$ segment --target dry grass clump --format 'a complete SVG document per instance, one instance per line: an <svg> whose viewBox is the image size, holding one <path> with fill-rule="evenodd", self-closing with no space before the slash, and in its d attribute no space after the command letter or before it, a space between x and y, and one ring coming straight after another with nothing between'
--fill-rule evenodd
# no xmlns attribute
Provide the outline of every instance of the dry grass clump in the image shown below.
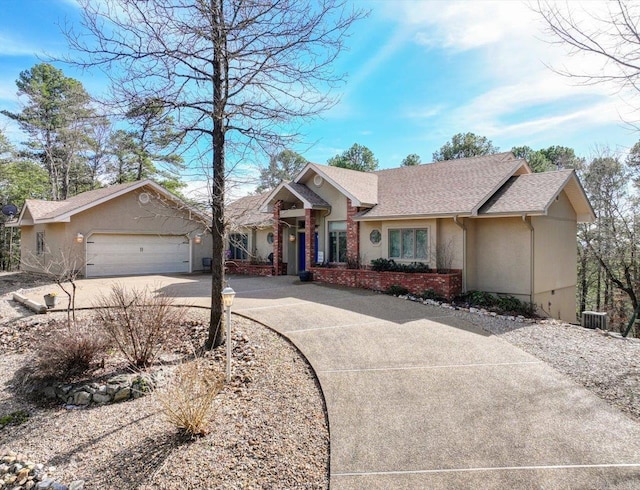
<svg viewBox="0 0 640 490"><path fill-rule="evenodd" d="M99 354L104 354L109 346L109 339L92 324L77 324L56 332L49 337L41 339L36 348L36 363L37 371L40 376L47 377L61 378L81 374L89 370Z"/></svg>
<svg viewBox="0 0 640 490"><path fill-rule="evenodd" d="M144 367L150 365L161 350L163 343L179 320L180 313L173 305L173 300L168 297L153 295L148 288L126 290L122 284L114 284L111 289L111 294L98 298L96 314L97 321L103 325L105 331L119 350L134 367Z"/></svg>
<svg viewBox="0 0 640 490"><path fill-rule="evenodd" d="M212 402L223 387L223 376L203 359L196 359L178 367L173 377L166 386L157 392L158 399L169 422L190 436L199 436L208 434L207 426L213 411Z"/></svg>

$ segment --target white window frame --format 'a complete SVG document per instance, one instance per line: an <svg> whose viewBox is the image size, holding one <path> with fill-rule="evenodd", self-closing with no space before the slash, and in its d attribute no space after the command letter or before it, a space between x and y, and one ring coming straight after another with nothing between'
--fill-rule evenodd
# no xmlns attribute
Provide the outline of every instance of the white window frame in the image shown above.
<svg viewBox="0 0 640 490"><path fill-rule="evenodd" d="M331 235L334 231L331 230L331 223L345 223L346 228L344 231L340 230L336 233L344 233L346 242L345 247L345 260L349 252L348 247L348 239L347 241L348 233L348 225L347 220L327 220L327 236L326 247L328 252L327 255L327 260L331 262L332 255L331 244ZM332 263L346 263L346 259L344 262L333 261ZM337 252L338 256L338 260L340 255L339 250Z"/></svg>
<svg viewBox="0 0 640 490"><path fill-rule="evenodd" d="M430 240L430 231L429 227L407 227L405 228L388 228L387 231L388 248L387 253L389 259L418 262L429 262L430 250L429 244ZM413 231L413 257L403 257L403 232L407 231ZM416 232L419 231L425 231L427 236L426 241L426 257L416 257L417 253L417 245ZM400 236L400 256L393 256L391 253L391 232L399 232Z"/></svg>

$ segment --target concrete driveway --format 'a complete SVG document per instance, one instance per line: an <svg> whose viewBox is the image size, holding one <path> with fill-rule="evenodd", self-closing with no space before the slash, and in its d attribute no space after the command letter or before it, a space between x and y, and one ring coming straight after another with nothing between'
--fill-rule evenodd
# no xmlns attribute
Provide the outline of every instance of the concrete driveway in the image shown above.
<svg viewBox="0 0 640 490"><path fill-rule="evenodd" d="M289 277L264 278L232 277L229 284L238 292L232 311L260 322L284 334L304 353L318 375L329 413L331 448L331 489L379 488L472 489L640 489L640 425L536 358L454 316L447 310L425 306L366 291L303 283ZM147 276L114 280L129 286L149 285L176 298L179 303L206 306L209 302L209 278L201 276ZM88 306L99 292L104 292L114 279L96 279L79 281L78 306Z"/></svg>

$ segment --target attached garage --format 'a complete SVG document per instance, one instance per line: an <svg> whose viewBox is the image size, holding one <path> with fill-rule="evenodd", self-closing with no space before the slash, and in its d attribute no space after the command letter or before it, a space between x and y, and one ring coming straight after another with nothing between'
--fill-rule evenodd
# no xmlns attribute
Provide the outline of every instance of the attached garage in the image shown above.
<svg viewBox="0 0 640 490"><path fill-rule="evenodd" d="M161 273L186 273L190 271L190 243L187 236L171 235L115 234L93 234L87 239L86 254L86 277L93 277Z"/></svg>
<svg viewBox="0 0 640 490"><path fill-rule="evenodd" d="M21 229L21 254L23 258L23 270L56 272L71 269L86 277L116 276L146 274L192 273L203 270L202 259L211 256L212 237L207 225L211 221L210 216L195 208L152 181L145 180L114 185L85 192L62 201L27 200L15 225Z"/></svg>

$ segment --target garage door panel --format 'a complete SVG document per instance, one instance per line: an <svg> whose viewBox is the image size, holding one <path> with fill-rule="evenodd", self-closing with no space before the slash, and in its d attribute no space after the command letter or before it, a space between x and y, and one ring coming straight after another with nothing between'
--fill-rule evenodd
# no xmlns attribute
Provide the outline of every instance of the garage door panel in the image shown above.
<svg viewBox="0 0 640 490"><path fill-rule="evenodd" d="M93 277L113 275L127 275L161 273L174 273L189 272L189 240L183 236L170 236L123 234L94 234L87 242L87 277Z"/></svg>

